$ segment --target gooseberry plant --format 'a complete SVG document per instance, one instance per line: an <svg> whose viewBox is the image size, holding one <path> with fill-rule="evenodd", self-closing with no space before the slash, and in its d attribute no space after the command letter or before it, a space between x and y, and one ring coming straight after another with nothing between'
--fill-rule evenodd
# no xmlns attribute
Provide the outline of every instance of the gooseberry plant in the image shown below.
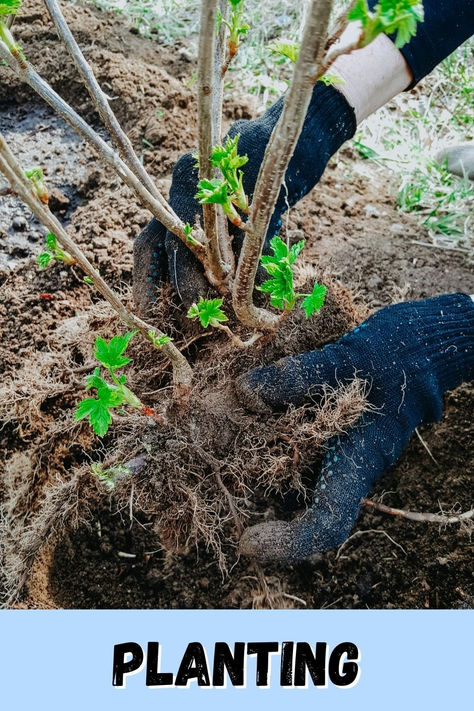
<svg viewBox="0 0 474 711"><path fill-rule="evenodd" d="M202 218L186 223L173 210L140 161L112 111L107 95L103 92L63 16L58 0L43 0L58 33L69 52L111 139L109 144L66 103L26 59L27 49L18 47L10 20L20 9L20 0L0 0L0 60L45 100L94 148L103 163L123 180L135 196L167 230L179 238L202 265L205 276L217 293L217 298L201 299L189 309L188 318L196 319L204 326L224 330L238 348L253 344L264 332L268 340L298 301L308 318L319 311L324 303L325 287L316 283L310 295L295 292L293 266L304 247L304 239L291 247L275 234L271 242L272 254L262 256L265 240L291 157L300 134L316 80L331 81L330 68L339 55L367 45L381 32L394 34L397 47L410 39L423 15L422 4L413 0L382 0L370 11L365 0L355 0L330 26L334 0L309 0L301 42L296 46L279 48L295 65L279 120L266 149L251 202L243 189L246 165L250 157L238 154L239 135L222 142L222 100L225 74L249 28L245 20L245 0L201 0L201 19L196 80L197 96L199 177L195 194L202 207ZM134 312L106 282L49 209L44 175L39 167L23 170L0 132L0 169L15 192L49 231L45 250L37 260L43 268L53 260L75 263L84 272L86 281L106 299L129 330L124 336L96 340L95 354L100 364L86 380L86 389L95 390L96 396L84 399L78 406L76 418L88 418L96 433L103 436L112 421L112 413L127 407L138 410L144 408L138 397L126 386L126 376L121 372L129 360L124 353L133 334L138 333L172 363L175 401L185 403L192 386L192 368L183 354L166 333ZM226 324L230 307L241 326L252 332L247 341L241 341ZM358 39L347 46L336 42L352 21L359 22ZM243 244L237 260L233 253L229 223L243 231ZM148 265L135 264L134 281L138 284L146 280ZM255 288L269 296L268 307L254 305ZM269 278L256 288L256 276L259 269L267 272ZM149 305L144 299L139 304L143 315Z"/></svg>

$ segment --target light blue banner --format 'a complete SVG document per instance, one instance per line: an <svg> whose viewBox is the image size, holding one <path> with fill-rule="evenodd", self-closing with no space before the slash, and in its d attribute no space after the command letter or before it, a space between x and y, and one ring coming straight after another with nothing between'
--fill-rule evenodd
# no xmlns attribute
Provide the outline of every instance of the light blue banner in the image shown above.
<svg viewBox="0 0 474 711"><path fill-rule="evenodd" d="M262 708L273 710L287 709L292 705L299 711L308 709L374 711L397 711L421 708L434 711L473 706L473 664L474 612L468 611L159 611L4 611L0 613L0 676L2 707L14 711L45 709L49 711L144 711L159 709L202 709L206 711L244 711ZM270 656L271 672L269 689L256 687L256 655L247 656L246 688L234 688L228 680L226 688L200 687L193 680L187 688L146 686L146 664L136 673L125 677L125 688L112 687L113 645L134 641L147 653L147 642L160 642L161 671L176 674L188 642L201 642L206 651L212 680L212 663L215 642L227 642L233 651L235 642L308 642L314 651L316 642L327 642L329 652L342 642L352 642L360 650L359 679L351 688L341 688L328 681L327 688L316 688L310 680L306 688L280 687L280 654Z"/></svg>

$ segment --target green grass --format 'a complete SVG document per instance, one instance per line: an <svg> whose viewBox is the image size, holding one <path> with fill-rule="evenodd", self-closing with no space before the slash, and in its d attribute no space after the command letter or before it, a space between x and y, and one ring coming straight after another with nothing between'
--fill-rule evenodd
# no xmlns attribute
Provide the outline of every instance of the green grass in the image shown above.
<svg viewBox="0 0 474 711"><path fill-rule="evenodd" d="M396 186L399 209L415 213L435 244L474 252L473 184L448 173L445 168L434 163L434 156L443 147L474 139L474 44L472 40L452 55L412 92L402 94L363 123L359 128L353 145L362 156L391 172ZM285 91L292 69L291 62L271 52L267 47L275 38L293 42L299 39L304 20L304 9L308 2L246 0L246 18L250 29L227 76L226 95L252 94L261 111ZM100 7L123 13L139 32L147 36L155 36L161 43L172 44L179 39L184 41L191 55L196 56L200 1L183 0L90 0ZM340 0L338 7L344 7L349 0Z"/></svg>
<svg viewBox="0 0 474 711"><path fill-rule="evenodd" d="M362 156L390 170L397 186L397 201L401 211L417 213L420 225L426 227L433 243L444 247L465 250L474 255L474 182L451 174L433 159L442 148L474 139L474 42L471 40L443 62L414 92L403 93L368 119L359 127L354 145Z"/></svg>

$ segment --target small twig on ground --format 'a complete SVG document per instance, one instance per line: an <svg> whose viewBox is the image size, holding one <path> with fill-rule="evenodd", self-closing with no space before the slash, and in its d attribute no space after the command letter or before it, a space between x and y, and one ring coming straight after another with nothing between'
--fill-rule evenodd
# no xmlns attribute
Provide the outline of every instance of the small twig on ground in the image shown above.
<svg viewBox="0 0 474 711"><path fill-rule="evenodd" d="M375 533L384 535L397 547L407 556L406 550L389 535L386 531L377 529L366 529L357 531L347 538L338 549L336 556L336 560L339 559L341 552L350 541L363 535L369 533ZM365 502L365 500L362 501Z"/></svg>
<svg viewBox="0 0 474 711"><path fill-rule="evenodd" d="M431 452L428 446L422 437L418 429L419 428L415 428L415 432L419 439L429 456L436 465L438 465L437 461Z"/></svg>
<svg viewBox="0 0 474 711"><path fill-rule="evenodd" d="M448 245L429 243L417 240L411 240L411 243L426 247L444 249L452 251L460 252L465 254L469 254L469 249L465 248L457 247L453 247Z"/></svg>
<svg viewBox="0 0 474 711"><path fill-rule="evenodd" d="M474 508L460 514L448 514L442 513L438 514L430 513L423 513L393 508L381 503L363 498L362 503L367 507L398 517L417 522L431 522L446 525L465 522L474 518Z"/></svg>

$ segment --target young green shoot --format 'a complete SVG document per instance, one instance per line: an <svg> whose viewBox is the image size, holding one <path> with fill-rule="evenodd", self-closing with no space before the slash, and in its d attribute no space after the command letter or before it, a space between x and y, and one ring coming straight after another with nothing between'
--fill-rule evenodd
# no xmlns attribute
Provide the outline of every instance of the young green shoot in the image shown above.
<svg viewBox="0 0 474 711"><path fill-rule="evenodd" d="M56 237L53 233L49 232L45 238L46 246L46 250L37 256L37 260L41 269L45 269L53 260L63 262L68 265L72 265L76 263L76 259L67 252L59 247ZM85 281L89 277L84 277ZM90 283L93 281L91 280L86 283Z"/></svg>
<svg viewBox="0 0 474 711"><path fill-rule="evenodd" d="M342 85L345 83L343 79L337 75L329 73L327 73L320 77L318 81L319 81L323 82L326 86L333 85L333 86L338 85Z"/></svg>
<svg viewBox="0 0 474 711"><path fill-rule="evenodd" d="M228 319L226 315L221 308L223 302L223 298L209 299L205 299L201 296L198 303L194 303L188 310L187 317L191 319L198 319L204 329L211 326L225 332L234 344L239 348L249 348L260 339L262 334L258 332L254 333L247 341L244 341L231 330L225 323Z"/></svg>
<svg viewBox="0 0 474 711"><path fill-rule="evenodd" d="M296 64L298 58L300 46L299 43L294 43L276 40L267 47L271 52L284 58L289 60L294 64ZM339 85L344 84L344 80L340 77L334 74L326 73L318 79L326 85Z"/></svg>
<svg viewBox="0 0 474 711"><path fill-rule="evenodd" d="M287 313L292 310L299 299L303 299L301 306L308 318L321 309L325 299L326 287L316 283L311 294L296 293L294 289L293 272L292 266L304 247L306 240L301 240L289 248L281 238L274 236L270 242L273 255L266 255L261 257L260 262L271 278L255 288L270 295L270 305Z"/></svg>
<svg viewBox="0 0 474 711"><path fill-rule="evenodd" d="M203 327L206 328L209 326L220 328L220 323L228 321L227 317L221 308L223 302L223 298L207 299L200 297L198 303L194 303L189 309L187 314L187 318L192 319L198 319Z"/></svg>
<svg viewBox="0 0 474 711"><path fill-rule="evenodd" d="M238 50L242 37L247 33L249 26L245 24L243 19L244 9L244 0L229 0L231 7L231 11L230 22L224 19L220 13L217 17L218 23L223 22L229 31L229 38L227 43L229 52L229 61L234 57Z"/></svg>
<svg viewBox="0 0 474 711"><path fill-rule="evenodd" d="M367 0L358 0L348 14L348 20L361 22L363 32L359 47L368 46L380 33L395 34L395 46L399 49L415 35L417 23L423 21L424 16L423 5L419 0L381 0L374 8L373 13L369 9Z"/></svg>
<svg viewBox="0 0 474 711"><path fill-rule="evenodd" d="M220 179L214 178L211 180L201 180L198 184L198 191L195 197L202 204L218 204L222 206L224 212L232 223L238 227L241 227L243 223L241 218L234 206L231 199L227 182L225 179Z"/></svg>
<svg viewBox="0 0 474 711"><path fill-rule="evenodd" d="M37 196L41 202L47 205L49 201L49 196L47 188L45 183L44 174L42 168L38 166L35 166L25 169L25 176L30 179L33 185L34 190Z"/></svg>
<svg viewBox="0 0 474 711"><path fill-rule="evenodd" d="M25 58L20 47L16 42L11 32L4 19L12 16L18 14L21 4L21 0L0 0L0 39L7 47L13 56L20 59L25 60Z"/></svg>
<svg viewBox="0 0 474 711"><path fill-rule="evenodd" d="M248 200L243 187L243 173L241 169L248 161L248 157L239 155L237 149L240 133L233 138L227 138L225 145L216 145L211 149L210 160L213 166L221 171L223 177L210 180L199 180L198 185L198 191L195 197L201 204L212 203L221 205L229 220L235 225L242 228L243 222L235 207L237 207L245 213L249 212Z"/></svg>
<svg viewBox="0 0 474 711"><path fill-rule="evenodd" d="M211 152L210 158L212 165L220 170L227 183L230 199L236 206L244 212L248 214L248 199L243 188L243 171L239 170L248 162L248 155L240 156L237 149L240 133L233 138L227 138L224 146L220 145L214 146Z"/></svg>
<svg viewBox="0 0 474 711"><path fill-rule="evenodd" d="M83 399L78 405L74 415L76 421L87 417L92 428L98 436L103 437L107 432L112 421L112 412L117 409L121 410L124 405L137 409L145 409L144 406L134 393L126 385L126 375L116 373L132 361L124 354L131 340L138 331L131 331L122 336L115 336L108 342L99 336L96 340L94 354L100 366L95 368L93 374L86 377L86 390L96 389L97 396ZM101 367L105 370L112 384L101 378Z"/></svg>
<svg viewBox="0 0 474 711"><path fill-rule="evenodd" d="M290 60L295 65L299 54L300 44L281 40L275 40L267 47L271 52L278 55Z"/></svg>
<svg viewBox="0 0 474 711"><path fill-rule="evenodd" d="M148 335L153 344L155 348L160 349L164 346L169 343L174 339L164 334L158 337L153 330L149 330Z"/></svg>

